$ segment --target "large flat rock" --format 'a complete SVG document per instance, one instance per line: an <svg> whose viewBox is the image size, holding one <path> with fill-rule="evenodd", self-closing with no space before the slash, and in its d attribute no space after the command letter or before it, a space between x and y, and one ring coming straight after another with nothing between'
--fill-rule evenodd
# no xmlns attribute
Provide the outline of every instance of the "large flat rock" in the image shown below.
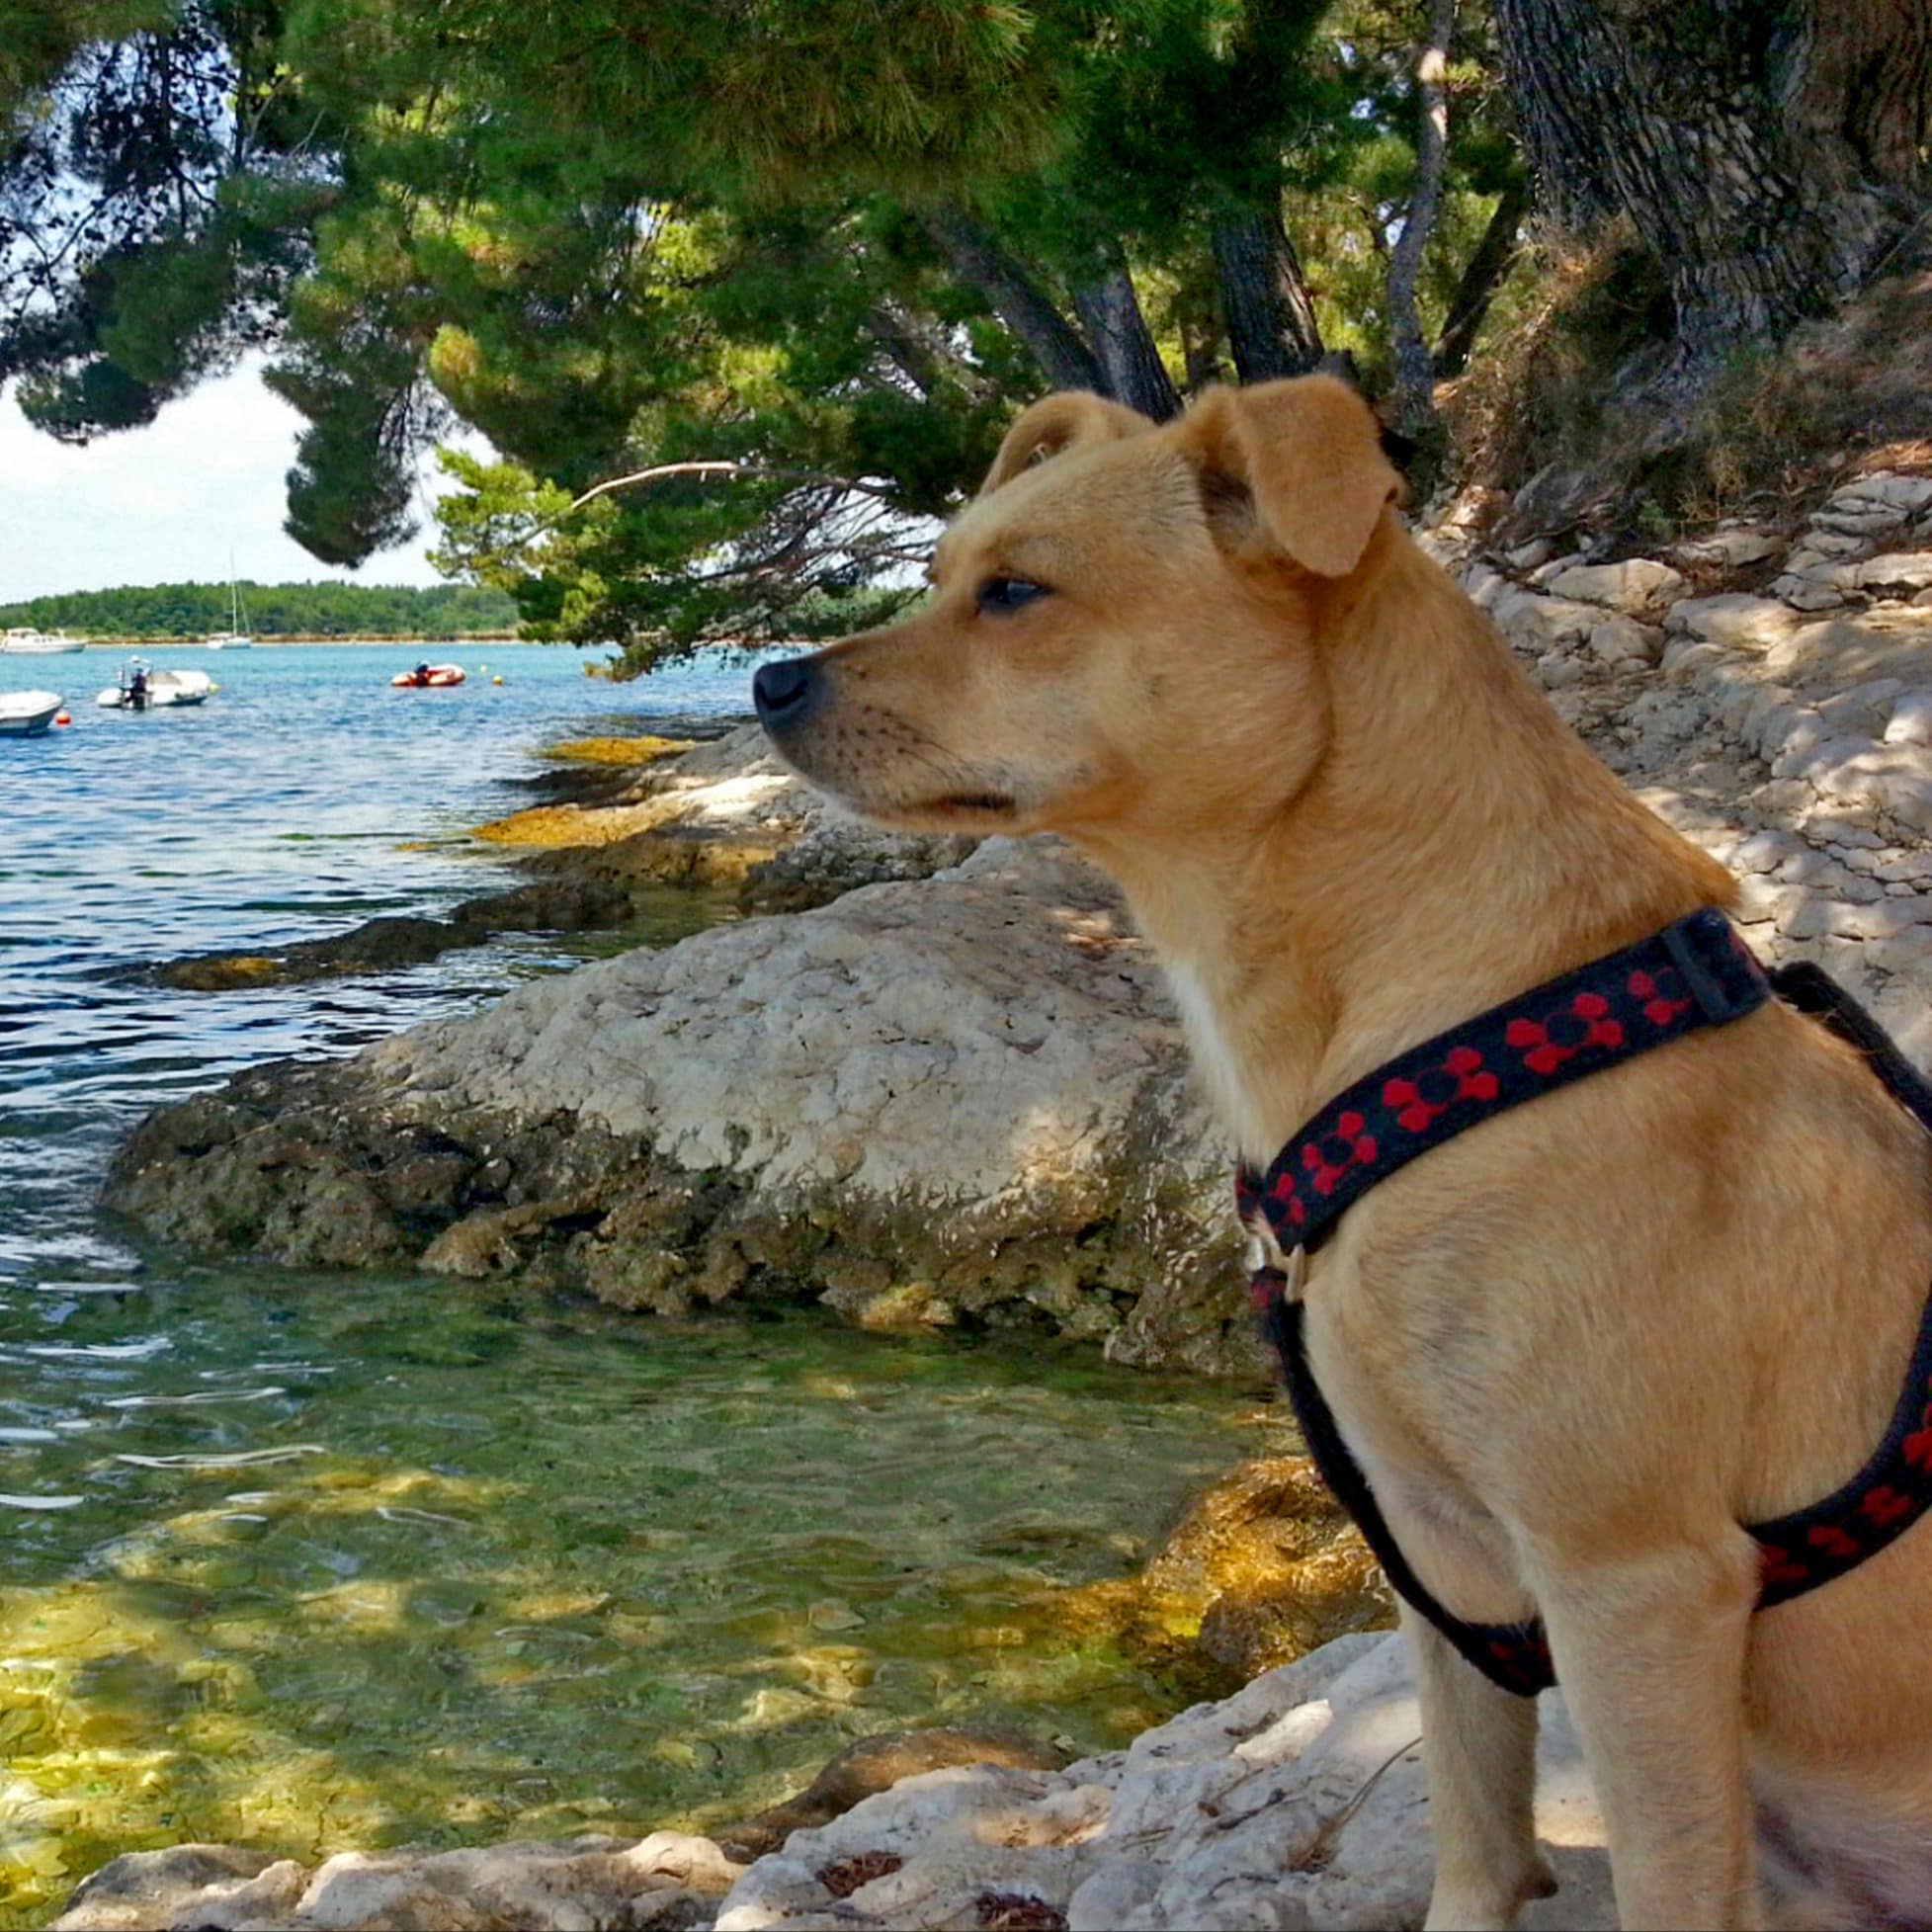
<svg viewBox="0 0 1932 1932"><path fill-rule="evenodd" d="M154 1117L117 1164L108 1199L160 1237L308 1263L399 1265L578 1286L622 1305L676 1311L735 1296L820 1300L854 1321L1029 1324L1102 1341L1118 1359L1227 1368L1252 1360L1225 1196L1225 1156L1191 1089L1178 1028L1157 971L1103 881L1061 847L995 841L934 879L874 885L798 915L748 921L528 984L477 1016L417 1030L335 1066L269 1068Z"/></svg>

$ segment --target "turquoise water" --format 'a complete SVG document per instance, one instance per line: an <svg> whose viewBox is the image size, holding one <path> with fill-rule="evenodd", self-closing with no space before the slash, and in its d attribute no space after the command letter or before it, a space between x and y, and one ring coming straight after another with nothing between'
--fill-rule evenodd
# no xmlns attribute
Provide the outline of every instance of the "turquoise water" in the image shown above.
<svg viewBox="0 0 1932 1932"><path fill-rule="evenodd" d="M748 667L722 660L626 688L587 679L574 652L495 645L153 652L156 663L211 670L223 688L202 710L129 716L94 708L111 655L0 662L0 688L61 688L76 722L42 740L0 743L0 1924L39 1924L79 1877L116 1852L213 1837L306 1858L347 1846L714 1822L784 1795L854 1734L910 1724L999 1719L1083 1748L1121 1741L1183 1695L1125 1648L1120 1617L1087 1588L1127 1573L1193 1490L1275 1432L1223 1390L1109 1370L1070 1350L853 1334L808 1316L675 1324L421 1277L319 1276L137 1250L94 1212L100 1174L114 1142L147 1109L267 1058L342 1051L569 963L568 947L527 935L396 974L217 994L169 992L123 975L175 954L311 939L380 912L433 912L514 877L462 830L531 801L516 784L542 743L742 706ZM465 662L472 682L454 692L391 692L385 679L423 654Z"/></svg>

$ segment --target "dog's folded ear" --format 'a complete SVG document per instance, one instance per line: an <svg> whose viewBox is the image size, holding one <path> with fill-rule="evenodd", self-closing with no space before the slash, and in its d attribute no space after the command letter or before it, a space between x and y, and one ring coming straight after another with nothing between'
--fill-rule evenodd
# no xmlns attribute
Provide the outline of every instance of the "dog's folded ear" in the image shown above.
<svg viewBox="0 0 1932 1932"><path fill-rule="evenodd" d="M978 494L984 496L1036 464L1069 450L1146 433L1156 427L1149 418L1126 406L1087 392L1068 391L1051 394L1026 408L1008 431Z"/></svg>
<svg viewBox="0 0 1932 1932"><path fill-rule="evenodd" d="M1402 481L1381 448L1377 420L1365 400L1343 381L1327 376L1310 376L1236 389L1212 389L1193 405L1178 431L1182 447L1201 467L1205 498L1215 507L1245 496L1262 531L1297 563L1323 576L1339 578L1355 570L1386 505L1400 495Z"/></svg>

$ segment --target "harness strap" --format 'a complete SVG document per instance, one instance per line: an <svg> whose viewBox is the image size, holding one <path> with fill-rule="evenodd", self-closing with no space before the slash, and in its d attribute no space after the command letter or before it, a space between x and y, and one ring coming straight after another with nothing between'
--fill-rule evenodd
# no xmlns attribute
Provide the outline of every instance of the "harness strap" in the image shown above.
<svg viewBox="0 0 1932 1932"><path fill-rule="evenodd" d="M1766 975L1722 913L1707 907L1626 949L1565 974L1402 1053L1336 1097L1291 1138L1262 1176L1243 1169L1236 1188L1244 1218L1258 1207L1284 1248L1315 1249L1355 1200L1401 1167L1478 1122L1701 1028L1728 1023L1753 1011L1770 996Z"/></svg>
<svg viewBox="0 0 1932 1932"><path fill-rule="evenodd" d="M1302 1303L1288 1298L1281 1272L1264 1268L1251 1277L1251 1291L1261 1313L1264 1332L1277 1351L1301 1434L1322 1479L1353 1520L1398 1596L1431 1624L1474 1667L1503 1689L1532 1698L1555 1682L1550 1653L1540 1623L1503 1627L1477 1626L1456 1617L1433 1596L1409 1566L1363 1470L1348 1448L1308 1365L1305 1352Z"/></svg>
<svg viewBox="0 0 1932 1932"><path fill-rule="evenodd" d="M1237 1175L1237 1197L1244 1220L1261 1212L1286 1245L1310 1246L1376 1181L1485 1117L1705 1025L1723 1024L1761 1006L1772 992L1862 1051L1892 1098L1932 1133L1932 1091L1880 1025L1821 968L1802 963L1763 973L1722 914L1706 910L1636 946L1536 990L1403 1055L1344 1094L1291 1140L1265 1176ZM1818 1503L1748 1530L1761 1549L1760 1610L1780 1604L1848 1572L1932 1510L1932 1300L1928 1302L1899 1404L1881 1446L1855 1477ZM1410 1568L1307 1364L1302 1304L1288 1296L1281 1271L1263 1267L1251 1278L1251 1292L1281 1363L1301 1432L1324 1480L1354 1519L1396 1592L1477 1669L1504 1690L1532 1698L1556 1680L1540 1622L1496 1627L1467 1623L1443 1607ZM1517 1054L1523 1074L1488 1058L1497 1038ZM1323 1141L1352 1134L1351 1159L1338 1164ZM1381 1122L1390 1111L1407 1139L1385 1139ZM1452 1079L1423 1093L1420 1081L1433 1069ZM1583 1027L1554 1031L1550 1020L1566 1014ZM1678 979L1660 980L1658 953ZM1633 1000L1645 1026L1640 1031L1630 1016ZM1373 1129L1365 1109L1380 1104Z"/></svg>

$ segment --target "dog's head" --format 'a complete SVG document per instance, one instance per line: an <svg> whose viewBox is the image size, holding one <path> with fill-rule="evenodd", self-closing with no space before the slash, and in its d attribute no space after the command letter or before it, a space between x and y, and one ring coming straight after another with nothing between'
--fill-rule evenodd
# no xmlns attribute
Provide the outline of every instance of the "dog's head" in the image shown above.
<svg viewBox="0 0 1932 1932"><path fill-rule="evenodd" d="M947 532L933 559L931 598L902 622L759 670L754 685L760 719L790 765L869 818L894 828L932 832L1060 831L1091 842L1176 831L1278 805L1303 783L1327 740L1325 686L1316 650L1316 605L1372 564L1377 534L1400 482L1382 453L1372 412L1346 384L1314 377L1209 394L1168 426L1088 394L1055 394L1027 409L1008 434L982 489Z"/></svg>

